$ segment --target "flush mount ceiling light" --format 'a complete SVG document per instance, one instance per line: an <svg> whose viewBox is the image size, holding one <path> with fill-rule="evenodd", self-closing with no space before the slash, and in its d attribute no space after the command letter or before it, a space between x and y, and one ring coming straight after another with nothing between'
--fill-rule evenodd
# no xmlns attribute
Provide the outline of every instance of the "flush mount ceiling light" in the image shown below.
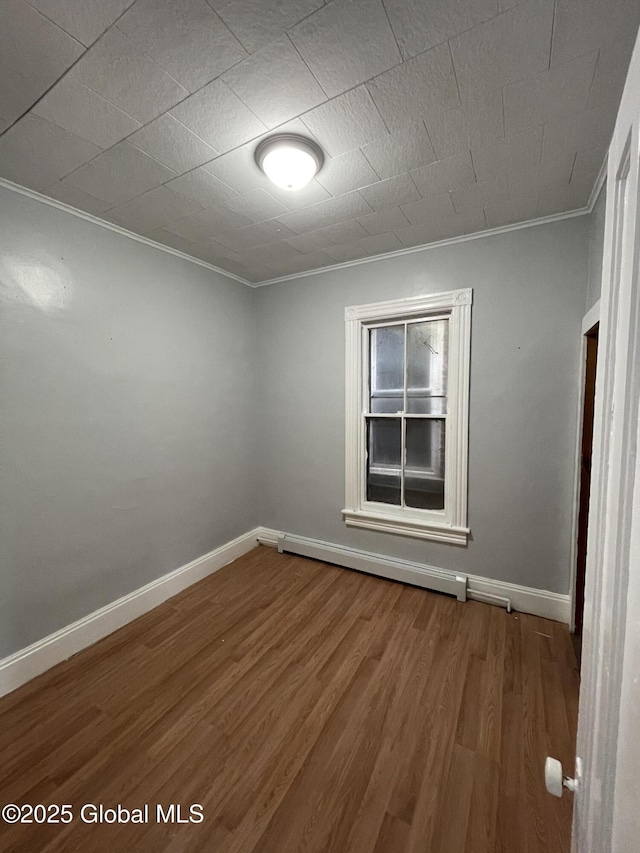
<svg viewBox="0 0 640 853"><path fill-rule="evenodd" d="M274 184L283 189L291 191L301 189L315 176L322 166L324 159L322 151L316 143L304 137L292 134L282 134L263 140L258 146L255 153L256 162L260 168Z"/></svg>

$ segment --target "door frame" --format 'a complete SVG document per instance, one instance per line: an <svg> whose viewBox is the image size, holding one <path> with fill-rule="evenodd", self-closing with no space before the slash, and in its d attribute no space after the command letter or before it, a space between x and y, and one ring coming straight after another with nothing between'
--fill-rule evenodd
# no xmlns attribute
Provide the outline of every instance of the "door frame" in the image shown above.
<svg viewBox="0 0 640 853"><path fill-rule="evenodd" d="M640 402L640 301L639 264L640 248L640 41L636 41L608 155L607 190L599 347L596 387L590 517L585 594L583 658L577 748L584 770L575 799L572 848L575 853L622 853L629 848L623 839L637 839L640 823L637 805L637 767L640 760L640 744L631 731L640 689L629 652L640 645L640 621L635 611L627 621L627 603L640 597L640 571L630 571L632 560L640 557L640 463L638 457L638 409Z"/></svg>
<svg viewBox="0 0 640 853"><path fill-rule="evenodd" d="M585 315L582 320L579 387L578 392L576 436L574 466L574 485L572 514L569 583L570 613L569 629L572 634L575 630L575 614L577 571L577 545L579 525L581 477L581 451L583 424L587 353L587 335L600 321L600 312L601 300L599 299Z"/></svg>

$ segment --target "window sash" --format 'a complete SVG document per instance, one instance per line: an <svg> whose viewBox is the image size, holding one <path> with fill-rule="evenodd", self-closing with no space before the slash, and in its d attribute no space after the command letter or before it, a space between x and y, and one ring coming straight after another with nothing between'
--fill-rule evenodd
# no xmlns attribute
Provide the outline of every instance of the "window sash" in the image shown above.
<svg viewBox="0 0 640 853"><path fill-rule="evenodd" d="M471 288L446 293L346 308L345 313L347 324L347 386L346 507L343 514L348 525L362 527L458 544L465 544L468 532L466 516L467 508L468 388L469 376ZM438 319L449 319L448 407L445 414L371 412L369 401L369 337L370 329L430 321ZM372 418L402 418L403 452L406 421L416 418L438 418L446 424L445 453L445 505L443 510L430 510L386 504L367 500L366 479L366 439L367 419ZM406 371L402 396L406 411ZM393 389L384 389L384 396L392 396Z"/></svg>

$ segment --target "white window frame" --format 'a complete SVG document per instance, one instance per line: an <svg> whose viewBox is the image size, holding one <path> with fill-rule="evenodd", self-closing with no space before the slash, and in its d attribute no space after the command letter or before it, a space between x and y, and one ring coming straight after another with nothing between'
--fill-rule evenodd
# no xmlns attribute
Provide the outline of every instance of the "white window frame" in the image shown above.
<svg viewBox="0 0 640 853"><path fill-rule="evenodd" d="M346 336L346 505L343 514L346 525L465 546L470 531L467 525L468 427L472 287L446 292L345 308ZM394 323L418 318L433 319L444 315L449 319L448 381L445 452L445 505L443 510L427 510L394 506L366 500L366 415L368 410L369 354L369 329L387 322Z"/></svg>

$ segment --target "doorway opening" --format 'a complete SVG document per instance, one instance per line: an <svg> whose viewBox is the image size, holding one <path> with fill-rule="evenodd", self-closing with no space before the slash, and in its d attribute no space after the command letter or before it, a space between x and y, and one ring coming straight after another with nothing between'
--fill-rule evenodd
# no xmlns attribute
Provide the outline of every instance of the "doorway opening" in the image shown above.
<svg viewBox="0 0 640 853"><path fill-rule="evenodd" d="M581 657L587 546L592 460L594 413L599 326L598 322L584 335L586 349L580 457L580 470L576 559L576 581L574 601L574 646L579 666Z"/></svg>

